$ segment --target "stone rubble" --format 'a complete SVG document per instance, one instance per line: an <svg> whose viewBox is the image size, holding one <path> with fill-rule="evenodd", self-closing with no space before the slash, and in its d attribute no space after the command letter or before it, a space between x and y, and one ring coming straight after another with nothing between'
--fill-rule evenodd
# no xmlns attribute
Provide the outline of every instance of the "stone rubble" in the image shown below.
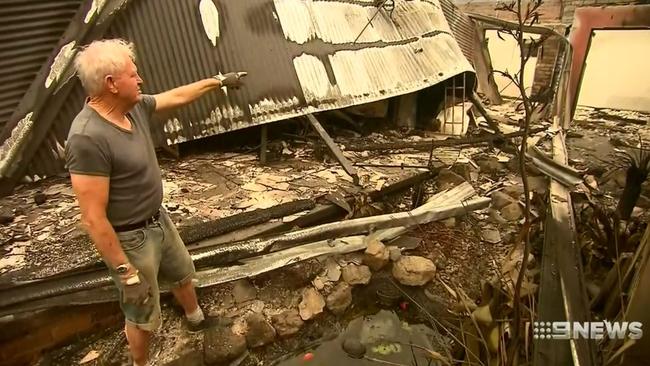
<svg viewBox="0 0 650 366"><path fill-rule="evenodd" d="M436 267L434 263L429 259L417 256L402 256L394 265L392 271L393 276L403 285L412 286L423 286L435 277Z"/></svg>
<svg viewBox="0 0 650 366"><path fill-rule="evenodd" d="M348 264L348 265L342 268L342 275L343 279L347 284L352 285L365 285L369 283L372 274L369 267L365 265Z"/></svg>
<svg viewBox="0 0 650 366"><path fill-rule="evenodd" d="M368 244L366 249L364 253L364 264L368 266L371 270L375 271L379 270L389 263L390 259L390 254L389 250L381 241L377 240L371 240Z"/></svg>
<svg viewBox="0 0 650 366"><path fill-rule="evenodd" d="M321 313L322 313L325 306L325 301L322 295L314 288L310 288L303 290L302 296L302 300L299 305L300 316L304 321L309 320Z"/></svg>
<svg viewBox="0 0 650 366"><path fill-rule="evenodd" d="M328 310L337 315L343 314L347 308L351 305L352 301L352 288L346 282L340 282L334 289L326 298L326 305Z"/></svg>

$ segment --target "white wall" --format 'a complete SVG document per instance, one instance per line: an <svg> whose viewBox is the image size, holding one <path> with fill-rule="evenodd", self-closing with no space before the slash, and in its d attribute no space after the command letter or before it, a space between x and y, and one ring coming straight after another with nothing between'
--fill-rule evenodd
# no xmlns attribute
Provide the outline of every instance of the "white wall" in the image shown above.
<svg viewBox="0 0 650 366"><path fill-rule="evenodd" d="M507 71L513 76L519 71L520 63L519 48L515 39L511 36L506 34L502 34L502 41L495 30L487 30L485 35L488 41L488 48L494 70ZM501 95L511 97L519 97L520 93L518 89L515 85L510 83L510 80L505 77L495 73L494 76ZM524 74L524 82L527 94L529 95L532 88L536 63L536 57L531 57L527 63ZM538 35L530 34L525 34L525 37L538 37Z"/></svg>
<svg viewBox="0 0 650 366"><path fill-rule="evenodd" d="M617 109L634 110L650 112L650 30L603 30L592 33L591 45L587 57L579 95L578 104L587 106Z"/></svg>

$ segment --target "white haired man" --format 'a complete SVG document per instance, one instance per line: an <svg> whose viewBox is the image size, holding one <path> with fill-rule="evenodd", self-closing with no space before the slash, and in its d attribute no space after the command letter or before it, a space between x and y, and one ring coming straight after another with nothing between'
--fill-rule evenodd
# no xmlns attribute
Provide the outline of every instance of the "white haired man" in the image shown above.
<svg viewBox="0 0 650 366"><path fill-rule="evenodd" d="M208 78L154 95L142 95L140 88L142 82L135 65L133 45L123 40L113 39L93 42L80 51L75 61L77 73L89 97L84 106L72 123L66 145L66 164L71 176L71 182L81 210L81 221L107 266L119 290L119 300L126 319L125 330L134 366L147 365L150 334L160 326L160 309L159 278L171 284L173 294L185 311L187 326L190 331L197 331L214 324L214 319L205 317L199 305L192 281L195 269L189 254L171 220L161 205L163 195L161 173L156 157L148 123L155 112L188 104L208 92L223 87L240 87L242 73L231 73L221 76Z"/></svg>

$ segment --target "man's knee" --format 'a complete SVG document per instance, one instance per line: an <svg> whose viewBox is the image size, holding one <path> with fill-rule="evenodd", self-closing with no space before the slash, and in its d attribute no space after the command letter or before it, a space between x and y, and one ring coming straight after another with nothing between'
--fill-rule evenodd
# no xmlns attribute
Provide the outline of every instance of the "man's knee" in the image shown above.
<svg viewBox="0 0 650 366"><path fill-rule="evenodd" d="M177 282L177 288L192 288L194 287L193 280L193 275L194 274L190 275L180 281Z"/></svg>

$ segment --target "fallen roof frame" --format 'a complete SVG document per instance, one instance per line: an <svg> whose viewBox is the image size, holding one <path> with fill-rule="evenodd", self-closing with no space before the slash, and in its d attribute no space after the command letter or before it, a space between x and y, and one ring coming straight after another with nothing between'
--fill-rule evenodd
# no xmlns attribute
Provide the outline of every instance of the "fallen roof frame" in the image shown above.
<svg viewBox="0 0 650 366"><path fill-rule="evenodd" d="M128 5L129 0L110 0L99 3L93 0L87 0L80 9L64 34L58 46L48 62L42 68L2 132L0 150L0 197L10 194L17 183L24 175L32 159L39 149L57 115L54 111L61 109L74 85L69 79L73 76L73 60L78 51L77 45L102 37L115 16Z"/></svg>

